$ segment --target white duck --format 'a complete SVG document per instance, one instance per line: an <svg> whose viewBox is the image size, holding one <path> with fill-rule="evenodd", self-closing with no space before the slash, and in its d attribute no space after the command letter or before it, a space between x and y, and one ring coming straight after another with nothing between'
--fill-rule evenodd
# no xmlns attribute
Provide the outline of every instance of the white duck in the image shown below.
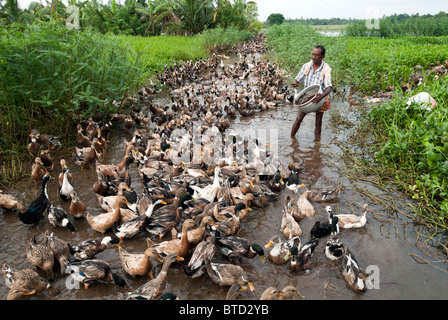
<svg viewBox="0 0 448 320"><path fill-rule="evenodd" d="M220 167L216 165L214 175L214 180L213 184L208 185L203 188L201 188L197 186L191 186L191 187L194 191L193 198L198 199L202 198L208 200L210 203L215 201L216 196L221 186L220 185L220 176L219 178Z"/></svg>
<svg viewBox="0 0 448 320"><path fill-rule="evenodd" d="M338 224L340 228L347 229L359 228L364 227L367 221L366 214L368 209L368 205L367 203L362 206L362 211L361 215L349 214L338 214L337 216L339 220Z"/></svg>

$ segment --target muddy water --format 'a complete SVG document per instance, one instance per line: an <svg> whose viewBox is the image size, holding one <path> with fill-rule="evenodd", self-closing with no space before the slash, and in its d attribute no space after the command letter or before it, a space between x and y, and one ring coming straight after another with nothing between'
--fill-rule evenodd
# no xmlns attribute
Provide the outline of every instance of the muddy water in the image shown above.
<svg viewBox="0 0 448 320"><path fill-rule="evenodd" d="M447 266L442 253L422 241L420 234L425 231L400 214L387 212L383 208L356 192L357 188L364 188L381 196L382 191L366 182L349 180L343 175L342 164L337 156L341 152L336 141L345 141L351 129L335 131L329 124L333 113L343 114L351 121L356 121L359 113L341 99L335 98L332 107L324 116L324 124L320 141L314 138L314 113L306 117L295 139L290 139L290 129L297 113L297 107L289 104L281 105L276 109L257 114L251 117L239 118L232 123L232 128L262 128L278 130L278 155L281 162L286 165L292 156L301 156L305 161L305 168L301 175L302 179L311 181L314 186L329 186L342 185L346 188L340 195L339 201L331 204L335 211L360 213L362 203L370 203L366 227L354 230L342 230L340 237L356 256L361 268L371 267L375 272L377 288L369 289L363 296L349 290L341 276L340 263L329 261L323 253L324 240L317 246L310 270L298 274L290 272L288 265L277 266L269 262L263 264L259 258L243 259L240 264L254 279L255 292L246 291L241 294L240 299L258 299L266 288L272 286L280 288L289 285L296 286L307 299L318 300L326 299L363 300L394 299L448 299L446 289L448 285ZM29 267L25 251L28 240L36 234L39 241L46 229L51 229L59 237L70 243L78 243L86 239L101 238L101 234L91 229L84 218L73 221L77 231L72 233L65 229L51 227L45 219L36 226L28 226L21 223L15 213L3 211L0 217L0 262L8 264L16 269ZM117 299L117 293L134 290L147 281L144 277L132 278L123 272L116 247L111 247L96 257L110 263L113 269L127 280L129 288L121 288L111 284L96 284L87 289L69 289L66 283L67 276L60 274L56 265L56 278L54 284L59 290L59 294L53 298L47 292L22 299L55 299L66 300L89 299ZM244 219L239 236L248 238L261 245L265 245L273 234L281 235L280 228L284 195L299 196L286 189L281 192L279 200L262 209L254 210ZM200 300L225 299L227 288L214 284L207 274L195 280L186 277L179 262L172 265L168 273L167 291L173 292L181 299ZM92 190L96 178L94 170L80 170L71 160L72 149L65 149L55 155L56 164L51 176L56 178L59 173L59 158L65 158L74 175L73 185L91 214L103 213ZM122 125L115 125L107 153L105 163L119 163L124 155L123 141L132 139L131 134L124 132ZM26 205L40 193L40 187L35 187L31 181L24 181L22 190L6 190L14 195ZM309 238L309 231L315 220L326 220L325 205L315 203L316 215L311 219L302 220L300 224L303 232L302 244ZM148 234L140 234L135 238L124 242L123 247L130 252L142 253L146 246L145 238ZM69 204L60 200L57 191L57 182L54 178L49 185L50 201L67 209ZM131 166L132 186L141 192L141 181L136 168ZM9 289L0 281L0 299L5 300ZM391 191L388 196L392 195L406 207L407 201ZM158 273L162 265L155 261L154 275ZM214 260L225 262L217 253Z"/></svg>

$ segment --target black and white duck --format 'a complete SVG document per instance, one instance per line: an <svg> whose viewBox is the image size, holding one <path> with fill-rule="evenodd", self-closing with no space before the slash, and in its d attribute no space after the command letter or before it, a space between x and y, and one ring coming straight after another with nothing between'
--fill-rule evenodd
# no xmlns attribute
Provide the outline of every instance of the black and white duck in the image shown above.
<svg viewBox="0 0 448 320"><path fill-rule="evenodd" d="M50 207L50 202L48 196L47 188L47 184L50 179L50 175L46 174L43 178L42 185L42 191L40 195L30 203L26 211L22 212L18 214L21 221L26 224L35 224L39 222L43 218L44 212Z"/></svg>

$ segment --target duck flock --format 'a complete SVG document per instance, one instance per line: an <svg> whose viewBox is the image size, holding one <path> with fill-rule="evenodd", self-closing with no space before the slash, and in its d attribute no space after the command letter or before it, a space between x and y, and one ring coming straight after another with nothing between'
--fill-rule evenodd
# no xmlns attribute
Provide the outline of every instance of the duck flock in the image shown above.
<svg viewBox="0 0 448 320"><path fill-rule="evenodd" d="M314 251L319 242L324 242L326 256L331 260L340 261L340 271L349 288L360 293L366 292L368 279L349 248L339 239L339 229L362 228L366 223L367 203L360 214L334 214L331 205L327 205L328 220L317 222L313 203L338 201L339 188L317 189L299 177L305 168L304 161L297 157L284 165L273 157L270 143L261 142L255 137L243 138L230 128L232 119L250 116L272 109L283 103L292 103L294 97L284 80L285 74L275 63L260 57L266 50L263 35L257 35L251 40L234 47L231 52L237 56L235 63L228 63L229 57L213 53L208 59L183 62L166 67L157 77L159 84L146 85L134 96L120 102L122 112L98 119L94 116L79 121L72 160L60 159L60 171L55 176L54 162L51 157L61 146L59 139L33 129L28 150L35 158L31 174L35 184L42 191L38 197L25 206L10 194L0 192L0 205L7 211L16 211L20 221L27 225L49 224L43 235L34 235L24 247L30 268L22 269L3 263L2 272L9 291L7 299L15 299L52 289L55 277L67 277L66 283L88 287L98 282L110 282L127 289L117 290L117 299L175 299L183 293L165 292L170 265L180 264L186 278L207 277L212 285L229 287L226 299L236 299L243 289L255 290L256 280L240 265L242 260L258 257L265 263L288 265L292 273L301 273L312 267ZM240 236L247 216L257 214L257 210L269 205L274 201L284 201L283 215L278 225L283 232L260 244ZM75 173L67 163L79 166L77 174L82 175L88 170L96 172L97 181L92 182L92 190L104 212L94 215L78 196ZM108 164L105 159L114 130L124 130L132 140L123 139L122 162ZM60 233L56 236L53 228L65 228L71 233L78 233L79 220L84 220L99 236L77 243L71 243ZM269 287L263 293L260 299L304 299L298 289L292 285L281 288ZM60 200L69 203L68 210L50 200L47 189L52 178L57 181ZM96 256L106 250L114 250L123 267L118 270ZM135 252L125 247L130 238L141 240L147 249L143 252ZM169 88L169 102L161 104L152 99L162 86ZM145 277L149 280L137 288L129 288L129 278ZM305 235L299 222L304 219L314 219L312 228ZM280 198L281 190L290 189L284 198ZM130 174L130 170L138 171L138 180ZM161 270L155 275L155 264L161 264Z"/></svg>

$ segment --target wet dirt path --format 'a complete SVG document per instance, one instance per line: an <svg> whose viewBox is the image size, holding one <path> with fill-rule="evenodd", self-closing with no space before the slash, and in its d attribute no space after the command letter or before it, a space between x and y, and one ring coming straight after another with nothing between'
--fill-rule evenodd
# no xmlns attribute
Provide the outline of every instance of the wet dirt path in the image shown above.
<svg viewBox="0 0 448 320"><path fill-rule="evenodd" d="M259 258L241 260L240 264L254 279L255 292L244 291L238 299L259 299L264 289L272 286L280 288L293 284L307 299L316 300L360 300L403 299L447 299L447 265L442 254L419 239L420 226L415 225L409 218L386 212L383 208L357 193L355 188L365 188L379 195L383 192L367 182L351 181L342 174L340 168L343 164L334 156L342 152L334 141L344 141L350 133L350 129L334 131L329 124L333 113L344 114L347 119L355 122L360 113L344 100L335 97L331 108L324 116L323 132L320 141L316 141L314 135L314 113L306 117L295 139L290 139L290 129L297 113L297 107L289 103L281 104L275 109L232 121L231 129L259 128L274 129L278 132L278 156L281 163L286 165L292 156L301 156L305 161L305 168L301 175L302 179L311 181L315 187L341 185L346 188L340 195L338 202L330 204L337 213L353 212L359 214L362 203L369 203L366 227L354 230L342 230L339 236L355 255L362 269L372 265L379 274L378 287L360 295L349 290L341 276L340 263L328 260L323 253L324 239L316 248L311 266L308 271L296 274L289 271L288 264L279 266L267 261L264 265ZM76 233L70 233L67 229L51 227L45 219L36 226L31 227L21 223L14 212L2 212L0 216L0 261L18 269L30 267L25 251L26 244L33 234L39 239L48 228L59 237L71 243L78 243L86 239L101 238L99 233L90 228L85 219L75 220ZM116 247L112 247L97 255L99 259L109 262L114 270L126 279L130 288L124 289L111 284L96 284L87 290L66 288L66 276L58 274L57 266L55 285L60 291L55 298L46 293L22 299L59 299L64 300L87 299L117 299L119 292L131 292L149 280L144 277L132 278L123 272ZM289 194L296 198L300 196L286 189L280 192L279 200L261 209L255 209L244 219L239 236L248 238L261 245L265 245L273 234L281 235L280 228L284 196ZM180 299L199 300L210 300L225 299L228 288L215 285L207 275L194 279L186 277L179 262L169 269L166 291L174 292ZM59 174L59 158L65 158L74 175L74 186L89 212L96 214L103 212L91 188L96 179L95 170L82 170L72 162L72 148L59 151L55 158L55 168L52 173L53 178ZM132 139L132 133L125 133L121 123L112 128L112 137L104 163L118 163L124 155L123 141ZM301 220L302 244L309 238L309 230L316 220L326 220L325 203L314 203L316 213L313 218ZM23 190L6 190L27 204L41 192L31 181L23 181ZM122 247L131 252L142 253L146 247L145 234L124 242ZM57 193L57 181L53 179L49 185L49 196L51 201L68 209L68 203L61 202ZM136 168L131 166L132 185L141 192L141 181ZM3 281L0 284L0 299L5 300L8 290ZM155 262L154 274L158 274L162 264ZM423 257L428 263L418 263L414 257ZM397 194L392 194L399 201L407 202ZM215 260L225 262L217 253Z"/></svg>

